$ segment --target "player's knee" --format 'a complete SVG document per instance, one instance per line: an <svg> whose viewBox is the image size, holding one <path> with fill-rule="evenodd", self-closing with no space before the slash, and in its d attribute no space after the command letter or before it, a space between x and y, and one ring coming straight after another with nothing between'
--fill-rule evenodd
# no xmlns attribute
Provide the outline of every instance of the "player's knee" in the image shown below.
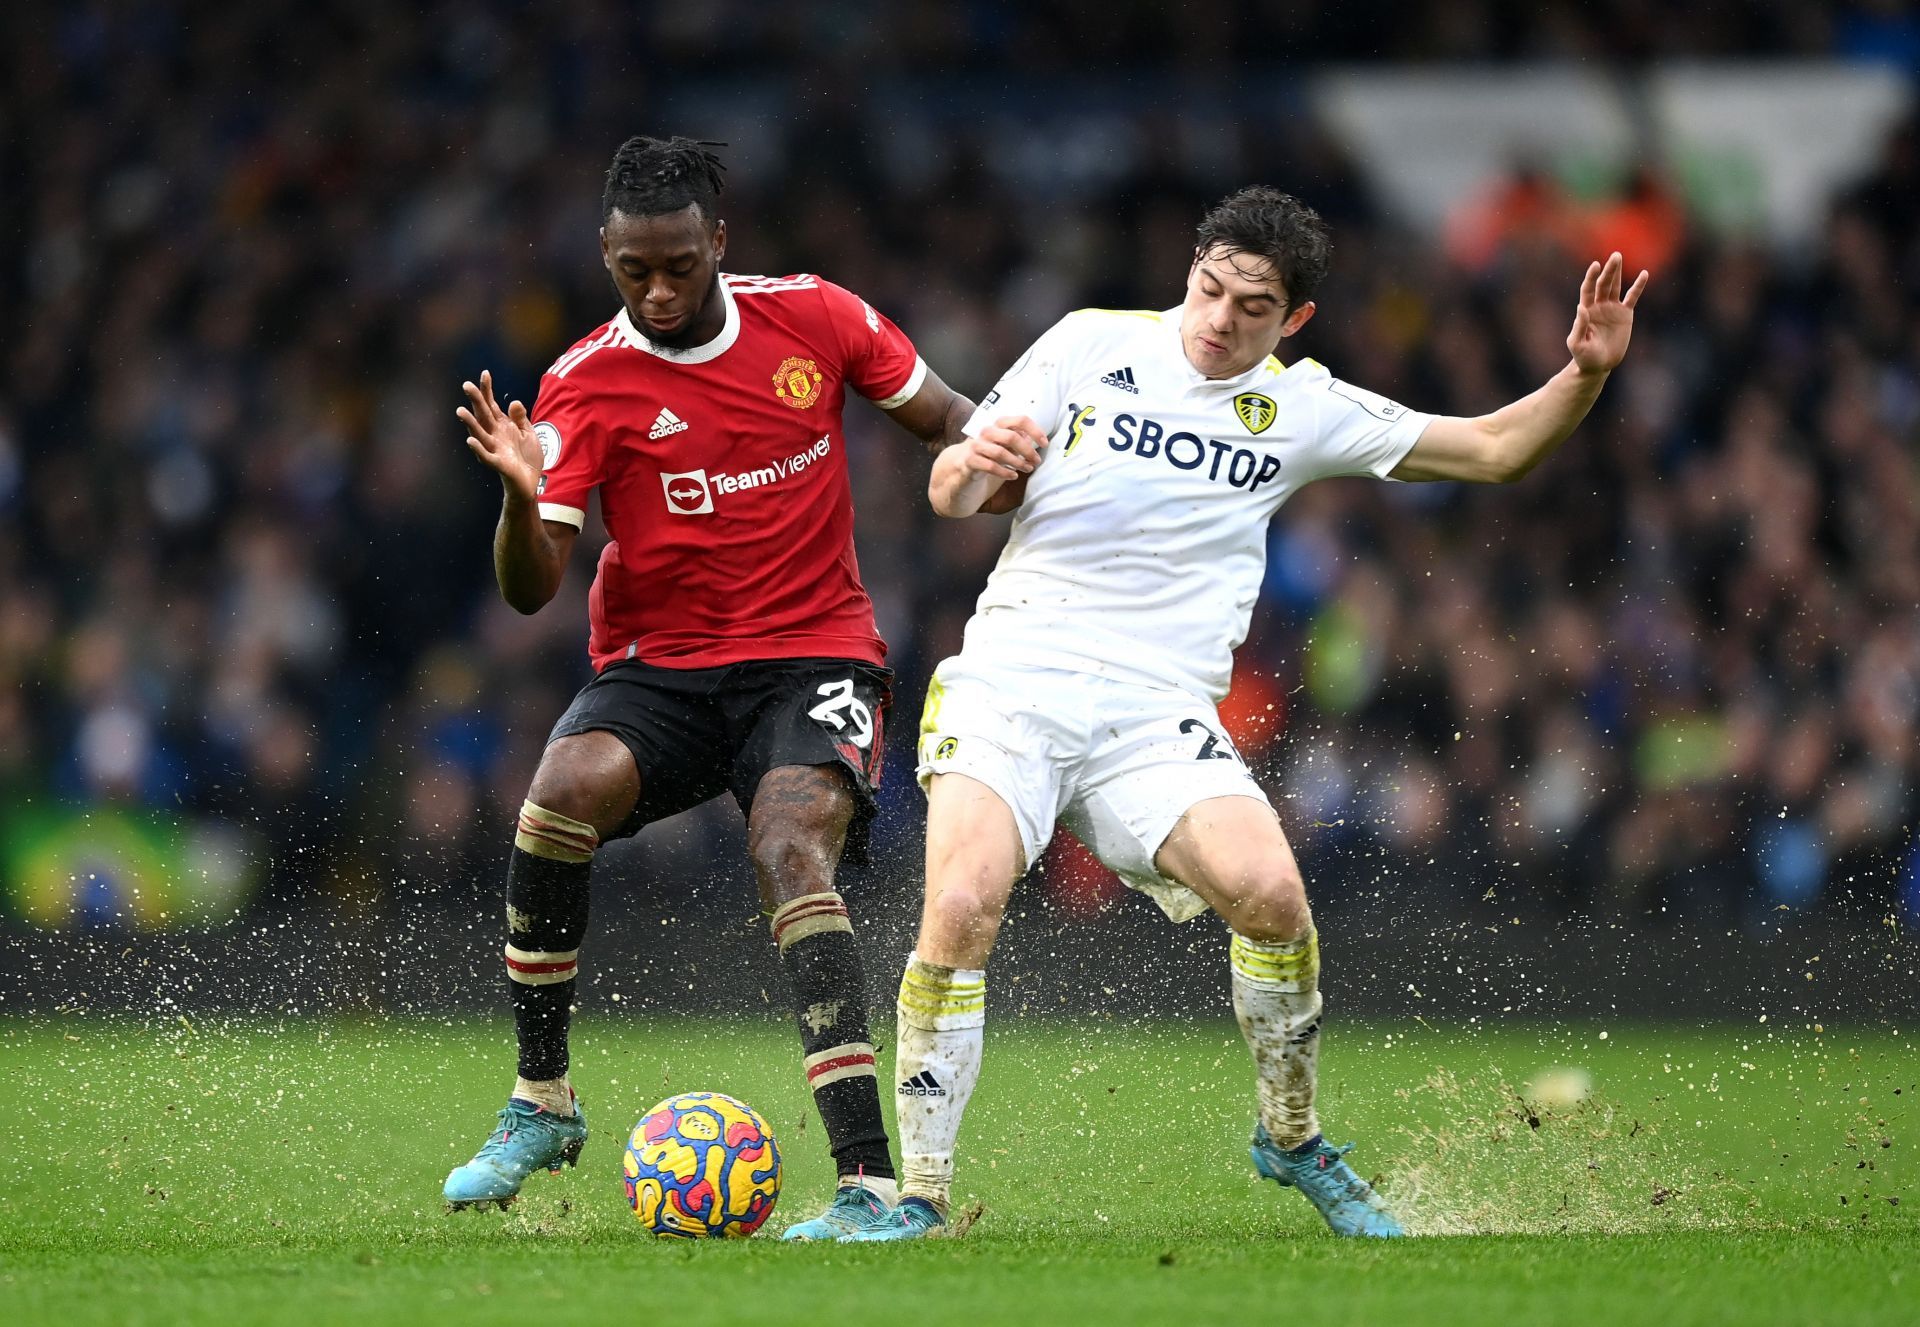
<svg viewBox="0 0 1920 1327"><path fill-rule="evenodd" d="M1250 940L1266 943L1280 943L1296 940L1307 934L1312 924L1303 880L1297 867L1290 861L1261 864L1244 872L1237 887L1229 891L1222 912L1231 929Z"/></svg>
<svg viewBox="0 0 1920 1327"><path fill-rule="evenodd" d="M927 928L937 935L953 938L971 937L995 928L998 920L994 904L985 890L966 884L944 886L932 893L926 903L925 918Z"/></svg>
<svg viewBox="0 0 1920 1327"><path fill-rule="evenodd" d="M838 835L830 828L786 818L773 818L749 827L748 856L762 879L775 886L782 895L816 892L832 889Z"/></svg>
<svg viewBox="0 0 1920 1327"><path fill-rule="evenodd" d="M574 821L591 825L602 835L612 830L615 826L603 823L605 796L596 783L577 770L550 770L544 765L536 775L529 791L527 802Z"/></svg>
<svg viewBox="0 0 1920 1327"><path fill-rule="evenodd" d="M791 766L770 770L758 783L748 818L748 852L762 883L763 891L776 900L832 889L834 873L856 805L844 773L835 767Z"/></svg>
<svg viewBox="0 0 1920 1327"><path fill-rule="evenodd" d="M549 747L534 776L527 801L558 815L592 826L602 838L615 833L631 814L639 794L639 783L631 757L619 740L608 737L606 742L587 744L576 738L564 738Z"/></svg>

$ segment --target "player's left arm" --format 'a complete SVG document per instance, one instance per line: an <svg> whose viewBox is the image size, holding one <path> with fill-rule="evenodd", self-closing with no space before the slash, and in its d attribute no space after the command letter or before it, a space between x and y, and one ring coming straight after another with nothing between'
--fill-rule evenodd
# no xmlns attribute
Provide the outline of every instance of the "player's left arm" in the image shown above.
<svg viewBox="0 0 1920 1327"><path fill-rule="evenodd" d="M1603 263L1591 263L1583 279L1575 320L1567 342L1571 362L1538 390L1491 413L1474 418L1440 416L1427 425L1417 442L1390 474L1398 480L1509 483L1522 478L1550 454L1574 431L1593 405L1613 369L1623 360L1631 337L1634 310L1648 282L1650 274L1643 270L1629 289L1622 293L1623 258L1617 251Z"/></svg>
<svg viewBox="0 0 1920 1327"><path fill-rule="evenodd" d="M975 403L951 388L929 367L925 371L919 388L912 396L886 411L895 422L926 444L930 455L936 456L946 447L964 439L964 426L975 409Z"/></svg>

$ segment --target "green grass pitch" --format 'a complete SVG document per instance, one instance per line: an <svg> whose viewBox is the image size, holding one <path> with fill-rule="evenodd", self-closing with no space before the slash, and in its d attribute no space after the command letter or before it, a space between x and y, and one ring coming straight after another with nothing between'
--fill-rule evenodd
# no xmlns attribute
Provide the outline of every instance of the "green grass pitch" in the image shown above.
<svg viewBox="0 0 1920 1327"><path fill-rule="evenodd" d="M596 1129L578 1172L534 1178L515 1210L444 1214L438 1186L484 1135L512 1069L508 1023L296 1021L242 1025L73 1019L0 1022L0 1108L11 1154L0 1178L0 1300L20 1322L465 1323L730 1323L1262 1321L1312 1323L1911 1323L1920 1320L1914 1107L1920 1055L1903 1031L1765 1027L1333 1028L1323 1051L1323 1115L1331 1137L1361 1141L1352 1161L1382 1182L1423 1237L1386 1245L1335 1241L1298 1196L1257 1181L1245 1153L1251 1097L1249 1059L1230 1024L990 1023L986 1069L964 1132L958 1192L984 1209L966 1237L887 1247L654 1242L625 1211L618 1166L625 1131L644 1108L671 1091L711 1088L744 1097L775 1124L787 1159L786 1187L768 1232L813 1211L830 1177L818 1120L810 1117L790 1032L774 1019L692 1022L586 1018L577 1030L575 1074ZM1591 1075L1591 1097L1529 1105L1529 1084L1557 1065Z"/></svg>

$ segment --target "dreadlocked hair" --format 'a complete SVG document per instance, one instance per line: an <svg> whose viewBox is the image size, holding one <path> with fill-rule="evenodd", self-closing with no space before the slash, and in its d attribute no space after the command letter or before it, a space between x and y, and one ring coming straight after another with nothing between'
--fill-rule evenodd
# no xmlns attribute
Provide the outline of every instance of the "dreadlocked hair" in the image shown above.
<svg viewBox="0 0 1920 1327"><path fill-rule="evenodd" d="M696 206L710 225L716 218L717 199L724 187L725 164L710 149L727 145L678 136L662 139L634 135L620 146L607 173L603 202L603 222L616 210L631 216L652 216L680 211L690 205Z"/></svg>
<svg viewBox="0 0 1920 1327"><path fill-rule="evenodd" d="M1309 299L1328 271L1331 246L1329 230L1317 212L1291 195L1270 187L1254 186L1243 189L1222 200L1203 217L1196 235L1201 255L1216 250L1267 259L1279 276L1294 307Z"/></svg>

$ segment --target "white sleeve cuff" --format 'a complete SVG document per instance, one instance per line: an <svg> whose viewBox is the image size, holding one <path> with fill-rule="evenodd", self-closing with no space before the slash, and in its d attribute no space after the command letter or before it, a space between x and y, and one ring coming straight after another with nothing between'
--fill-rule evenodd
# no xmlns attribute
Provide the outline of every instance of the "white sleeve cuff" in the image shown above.
<svg viewBox="0 0 1920 1327"><path fill-rule="evenodd" d="M1392 474L1411 452L1435 417L1429 413L1408 411L1390 437L1389 450L1371 467L1371 474L1380 479L1393 481Z"/></svg>
<svg viewBox="0 0 1920 1327"><path fill-rule="evenodd" d="M544 502L539 505L539 514L543 520L571 525L577 530L584 528L585 510L565 505Z"/></svg>
<svg viewBox="0 0 1920 1327"><path fill-rule="evenodd" d="M923 359L916 355L915 364L907 381L896 393L884 399L877 400L873 403L881 408L891 410L903 405L917 393L924 382L928 371L927 366Z"/></svg>

